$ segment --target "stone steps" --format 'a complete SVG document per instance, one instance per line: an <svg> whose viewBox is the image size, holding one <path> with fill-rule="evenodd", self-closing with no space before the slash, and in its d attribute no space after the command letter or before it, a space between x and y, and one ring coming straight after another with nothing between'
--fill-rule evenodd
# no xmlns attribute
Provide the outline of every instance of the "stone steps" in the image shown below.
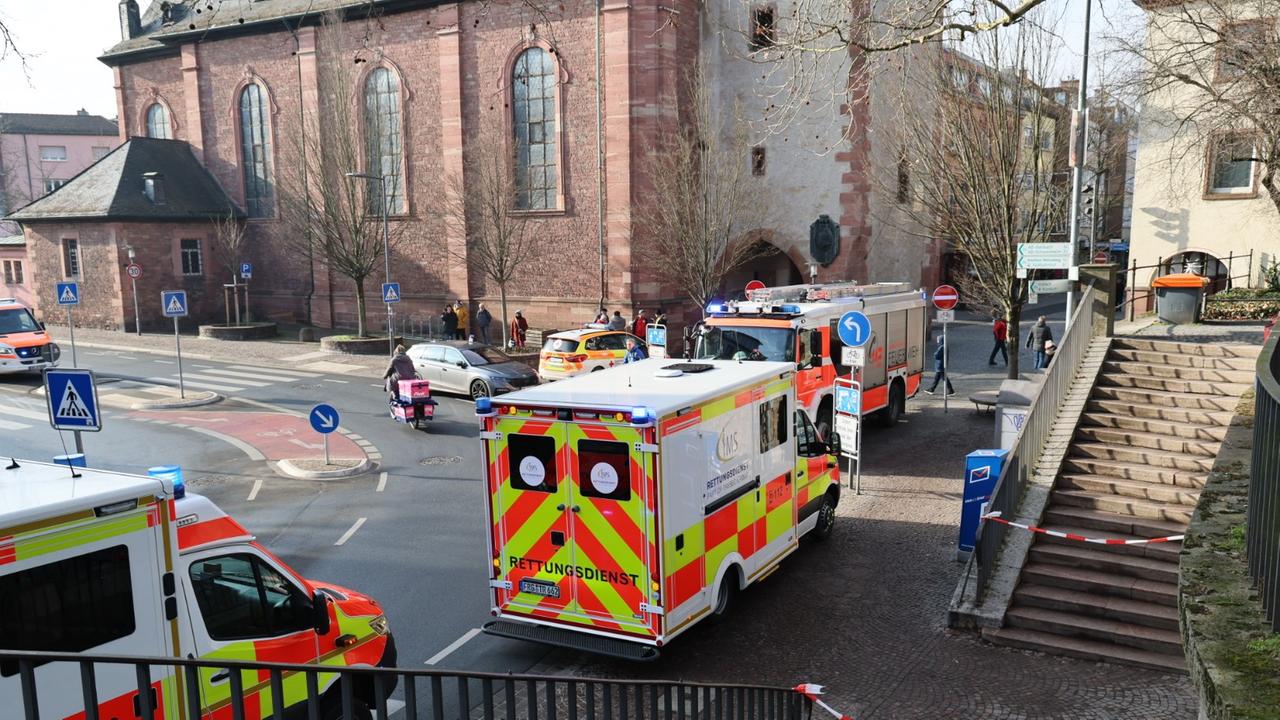
<svg viewBox="0 0 1280 720"><path fill-rule="evenodd" d="M1104 537L1132 536L1142 538L1153 538L1184 534L1186 524L1165 520L1130 516L1078 506L1052 504L1045 510L1043 524L1048 525L1063 525L1088 529L1102 532Z"/></svg>
<svg viewBox="0 0 1280 720"><path fill-rule="evenodd" d="M1209 473L1212 469L1214 459L1209 457L1142 448L1132 448L1121 445L1087 442L1072 442L1069 457L1084 457L1138 464L1145 464L1159 467L1198 473Z"/></svg>
<svg viewBox="0 0 1280 720"><path fill-rule="evenodd" d="M1201 410L1231 413L1238 402L1238 398L1225 395L1167 391L1100 384L1093 389L1090 400L1112 400L1128 403L1169 408L1177 408L1185 410Z"/></svg>
<svg viewBox="0 0 1280 720"><path fill-rule="evenodd" d="M1106 618L1036 607L1015 605L1006 612L1005 625L1070 637L1078 637L1105 642L1178 657L1182 656L1180 636L1177 631L1164 628L1158 628Z"/></svg>
<svg viewBox="0 0 1280 720"><path fill-rule="evenodd" d="M1121 348L1113 345L1108 356L1122 362L1136 362L1177 367L1248 371L1255 371L1256 357L1218 356L1208 356L1158 352Z"/></svg>
<svg viewBox="0 0 1280 720"><path fill-rule="evenodd" d="M1177 588L1175 583L1163 582L1102 571L1041 562L1029 561L1023 568L1022 582L1027 582L1078 591L1132 599L1175 607Z"/></svg>
<svg viewBox="0 0 1280 720"><path fill-rule="evenodd" d="M1176 584L1178 575L1178 563L1159 559L1134 556L1114 552L1111 546L1088 544L1076 541L1074 545L1053 544L1036 542L1031 549L1031 559L1038 562L1139 578L1163 583Z"/></svg>
<svg viewBox="0 0 1280 720"><path fill-rule="evenodd" d="M1154 603L1110 596L1093 594L1059 587L1025 584L1018 587L1013 596L1016 604L1116 620L1154 628L1175 631L1179 630L1179 620L1176 608Z"/></svg>
<svg viewBox="0 0 1280 720"><path fill-rule="evenodd" d="M994 644L1023 649L1032 650L1093 661L1109 662L1168 672L1186 673L1185 660L1181 654L1176 655L1154 652L1117 644L1035 631L1022 628L1006 627L995 629L983 629L982 634L984 639Z"/></svg>
<svg viewBox="0 0 1280 720"><path fill-rule="evenodd" d="M1199 490L1158 483L1125 480L1113 477L1094 475L1065 474L1058 478L1057 488L1061 490L1075 490L1103 495L1109 495L1160 504L1182 505L1194 508L1199 498Z"/></svg>
<svg viewBox="0 0 1280 720"><path fill-rule="evenodd" d="M1151 483L1157 483L1195 489L1202 488L1207 479L1207 473L1198 473L1144 465L1139 463L1125 462L1082 456L1065 458L1062 467L1062 472L1076 474L1101 475Z"/></svg>
<svg viewBox="0 0 1280 720"><path fill-rule="evenodd" d="M1162 378L1118 373L1104 373L1098 377L1098 383L1103 386L1149 390L1181 394L1216 395L1226 397L1237 398L1252 385L1245 383L1240 383Z"/></svg>
<svg viewBox="0 0 1280 720"><path fill-rule="evenodd" d="M1194 368L1172 365L1108 359L1102 366L1103 372L1109 374L1118 374L1142 377L1189 380L1206 382L1251 385L1256 375L1253 370L1221 369L1217 368Z"/></svg>
<svg viewBox="0 0 1280 720"><path fill-rule="evenodd" d="M1154 433L1134 430L1085 426L1076 429L1075 438L1087 443L1099 443L1111 445L1123 445L1135 448L1143 448L1211 458L1216 456L1220 442L1216 440L1200 441L1177 437L1161 433Z"/></svg>
<svg viewBox="0 0 1280 720"><path fill-rule="evenodd" d="M1118 430L1124 430L1212 443L1219 443L1225 436L1227 429L1225 425L1193 423L1187 420L1177 421L1137 417L1123 414L1104 412L1086 411L1081 418L1081 428L1106 428Z"/></svg>
<svg viewBox="0 0 1280 720"><path fill-rule="evenodd" d="M1053 502L1069 506L1080 507L1114 513L1120 515L1178 523L1188 524L1195 507L1179 504L1145 502L1137 499L1111 494L1104 494L1075 490L1055 490L1052 495Z"/></svg>
<svg viewBox="0 0 1280 720"><path fill-rule="evenodd" d="M1109 551L1117 554L1149 558L1171 563L1178 564L1181 542L1173 542L1107 546ZM1088 537L1101 537L1126 540L1143 538L1125 533L1051 523L1043 526L1044 529ZM1047 535L1037 535L1035 543L1052 545L1057 544L1078 547L1079 541Z"/></svg>
<svg viewBox="0 0 1280 720"><path fill-rule="evenodd" d="M1183 343L1128 337L1117 337L1112 340L1112 350L1133 350L1174 355L1191 355L1210 358L1245 358L1256 359L1261 350L1260 346L1217 343Z"/></svg>
<svg viewBox="0 0 1280 720"><path fill-rule="evenodd" d="M1226 411L1176 407L1143 403L1130 400L1115 400L1092 396L1086 405L1086 413L1101 413L1201 426L1224 427L1229 424L1233 412Z"/></svg>

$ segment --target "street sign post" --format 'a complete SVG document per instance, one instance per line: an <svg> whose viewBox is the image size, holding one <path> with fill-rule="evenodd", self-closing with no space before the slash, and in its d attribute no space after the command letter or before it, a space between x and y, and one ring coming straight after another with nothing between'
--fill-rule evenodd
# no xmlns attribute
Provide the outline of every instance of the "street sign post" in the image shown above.
<svg viewBox="0 0 1280 720"><path fill-rule="evenodd" d="M251 279L253 274L253 264L245 262L240 264L240 277L246 280Z"/></svg>
<svg viewBox="0 0 1280 720"><path fill-rule="evenodd" d="M66 369L44 369L44 386L51 425L55 430L73 430L77 454L84 452L81 431L96 432L102 430L102 421L96 388L95 378L91 370Z"/></svg>
<svg viewBox="0 0 1280 720"><path fill-rule="evenodd" d="M759 280L751 280L746 284L744 289L748 293L757 290L762 290L766 288L765 283Z"/></svg>
<svg viewBox="0 0 1280 720"><path fill-rule="evenodd" d="M947 333L949 324L954 321L955 315L954 309L959 301L959 293L954 286L948 284L938 285L933 294L933 303L937 309L937 320L943 325L943 353L942 364L945 381L943 388L943 397L944 413L949 412L948 401L949 394L948 389L951 385L948 363L949 344L947 340Z"/></svg>
<svg viewBox="0 0 1280 720"><path fill-rule="evenodd" d="M1095 264L1104 264L1108 262L1110 258L1110 253L1106 250L1100 250L1093 255L1092 259Z"/></svg>
<svg viewBox="0 0 1280 720"><path fill-rule="evenodd" d="M186 292L179 290L177 291L162 291L162 311L164 316L173 318L177 362L179 377L180 398L185 399L185 382L183 372L180 345L179 318L187 316L188 312L188 304Z"/></svg>
<svg viewBox="0 0 1280 720"><path fill-rule="evenodd" d="M1066 279L1058 279L1054 280L1031 280L1028 284L1028 292L1031 294L1056 294L1068 292L1070 289L1070 280Z"/></svg>
<svg viewBox="0 0 1280 720"><path fill-rule="evenodd" d="M667 348L667 329L665 325L650 325L646 327L646 336L645 341L648 348L648 356L654 358L664 358L668 357L666 350Z"/></svg>
<svg viewBox="0 0 1280 720"><path fill-rule="evenodd" d="M955 316L955 310L937 310L936 315L937 321L944 324L954 322Z"/></svg>
<svg viewBox="0 0 1280 720"><path fill-rule="evenodd" d="M126 272L131 282L134 314L135 316L135 333L141 336L140 313L140 309L138 304L137 281L142 275L142 267L132 260L134 249L130 246L125 246L131 259L126 267Z"/></svg>
<svg viewBox="0 0 1280 720"><path fill-rule="evenodd" d="M57 304L67 308L68 325L73 367L77 365L74 331L74 323L72 309L79 304L80 300L77 282L58 282L56 288Z"/></svg>
<svg viewBox="0 0 1280 720"><path fill-rule="evenodd" d="M325 464L328 465L330 461L328 435L338 429L340 417L336 409L330 405L323 402L313 407L309 414L309 420L313 429L323 437Z"/></svg>
<svg viewBox="0 0 1280 720"><path fill-rule="evenodd" d="M849 460L852 466L854 479L851 485L855 490L855 495L860 495L861 421L861 382L837 376L834 387L835 391L835 431L841 439L841 455Z"/></svg>
<svg viewBox="0 0 1280 720"><path fill-rule="evenodd" d="M1067 242L1049 243L1017 243L1017 268L1026 270L1043 269L1065 269L1072 265L1072 256L1071 243Z"/></svg>
<svg viewBox="0 0 1280 720"><path fill-rule="evenodd" d="M865 364L865 346L851 347L853 346L843 346L841 352L841 364L852 368L861 369Z"/></svg>
<svg viewBox="0 0 1280 720"><path fill-rule="evenodd" d="M959 302L959 296L958 292L954 286L947 284L937 286L932 297L932 301L935 307L939 310L953 310Z"/></svg>
<svg viewBox="0 0 1280 720"><path fill-rule="evenodd" d="M869 318L863 313L859 311L850 311L843 314L837 324L839 338L844 345L857 347L865 344L871 339L871 324Z"/></svg>
<svg viewBox="0 0 1280 720"><path fill-rule="evenodd" d="M142 273L142 268L137 263L129 263L126 267L127 276L134 280L135 280L141 277Z"/></svg>
<svg viewBox="0 0 1280 720"><path fill-rule="evenodd" d="M387 328L389 344L389 355L394 355L395 337L393 330L393 304L401 301L401 295L400 284L397 282L387 282L382 284L382 293L383 301L386 305L387 315Z"/></svg>

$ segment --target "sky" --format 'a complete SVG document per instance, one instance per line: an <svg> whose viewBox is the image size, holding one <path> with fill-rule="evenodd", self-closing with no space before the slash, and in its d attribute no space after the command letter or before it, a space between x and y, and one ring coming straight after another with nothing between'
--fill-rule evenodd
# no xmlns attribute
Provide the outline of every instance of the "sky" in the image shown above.
<svg viewBox="0 0 1280 720"><path fill-rule="evenodd" d="M0 0L0 19L10 28L19 47L28 55L28 75L12 54L0 60L0 112L73 113L82 108L92 113L114 119L116 108L111 70L97 60L97 55L120 40L116 0ZM1055 19L1066 49L1059 53L1056 67L1059 79L1079 76L1080 49L1083 38L1083 9L1085 0L1048 0L1042 12ZM1130 0L1090 0L1095 3L1093 17L1094 38L1112 30L1120 20L1134 17L1138 13ZM147 1L139 2L145 12Z"/></svg>

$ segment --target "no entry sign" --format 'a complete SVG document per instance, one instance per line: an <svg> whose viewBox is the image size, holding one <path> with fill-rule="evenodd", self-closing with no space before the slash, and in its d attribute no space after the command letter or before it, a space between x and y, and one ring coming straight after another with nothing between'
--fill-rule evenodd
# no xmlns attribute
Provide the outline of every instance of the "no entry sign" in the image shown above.
<svg viewBox="0 0 1280 720"><path fill-rule="evenodd" d="M958 303L959 296L956 288L948 284L944 284L937 287L932 296L932 300L935 307L940 310L953 310Z"/></svg>
<svg viewBox="0 0 1280 720"><path fill-rule="evenodd" d="M745 289L747 292L758 290L762 290L766 288L766 284L759 280L751 280L746 284Z"/></svg>

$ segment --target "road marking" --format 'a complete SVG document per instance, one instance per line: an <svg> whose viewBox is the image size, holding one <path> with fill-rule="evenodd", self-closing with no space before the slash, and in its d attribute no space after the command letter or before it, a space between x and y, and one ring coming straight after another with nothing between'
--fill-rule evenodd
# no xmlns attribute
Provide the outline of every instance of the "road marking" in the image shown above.
<svg viewBox="0 0 1280 720"><path fill-rule="evenodd" d="M317 377L317 374L312 372L301 372L273 367L269 367L267 372L272 374L290 376L300 378L312 379ZM248 366L229 365L231 369L247 371L256 373L261 372L263 368Z"/></svg>
<svg viewBox="0 0 1280 720"><path fill-rule="evenodd" d="M22 408L0 406L0 413L3 413L35 420L47 420L48 416L47 412L39 412Z"/></svg>
<svg viewBox="0 0 1280 720"><path fill-rule="evenodd" d="M208 423L222 423L229 422L229 420L225 418L208 418L188 416L182 416L180 419L187 422Z"/></svg>
<svg viewBox="0 0 1280 720"><path fill-rule="evenodd" d="M434 666L465 644L481 632L481 628L472 628L448 646L426 661L426 665Z"/></svg>
<svg viewBox="0 0 1280 720"><path fill-rule="evenodd" d="M336 546L340 546L345 544L358 530L366 521L367 517L361 517L333 544Z"/></svg>
<svg viewBox="0 0 1280 720"><path fill-rule="evenodd" d="M156 363L164 364L168 364L170 365L175 364L174 361L155 359L151 360Z"/></svg>
<svg viewBox="0 0 1280 720"><path fill-rule="evenodd" d="M285 376L268 372L251 373L244 371L220 369L221 368L211 368L204 374L209 375L216 375L227 381L241 382L241 378L252 380L260 379L278 382L292 382L303 378L289 376Z"/></svg>
<svg viewBox="0 0 1280 720"><path fill-rule="evenodd" d="M387 472L380 473L378 482L376 487L375 492L382 492L385 490L388 474Z"/></svg>
<svg viewBox="0 0 1280 720"><path fill-rule="evenodd" d="M201 381L209 381L223 383L234 383L239 386L256 387L266 387L271 385L271 382L260 382L244 379L224 377L210 374L203 374L187 373L184 377L188 380L193 379Z"/></svg>
<svg viewBox="0 0 1280 720"><path fill-rule="evenodd" d="M246 389L239 386L231 386L192 380L189 374L185 379L185 385L188 386L230 392L237 392ZM165 384L169 387L171 391L177 389L176 378L159 377L147 378L147 381ZM175 383L171 385L167 384Z"/></svg>
<svg viewBox="0 0 1280 720"><path fill-rule="evenodd" d="M0 430L21 430L30 428L31 426L27 424L0 419Z"/></svg>
<svg viewBox="0 0 1280 720"><path fill-rule="evenodd" d="M184 426L185 429L219 439L236 447L246 454L250 460L257 461L262 461L266 459L262 453L252 446L240 439L201 427L189 426Z"/></svg>
<svg viewBox="0 0 1280 720"><path fill-rule="evenodd" d="M323 379L324 382L340 384L348 384L349 381L337 380L333 379L329 379L325 378L327 379Z"/></svg>
<svg viewBox="0 0 1280 720"><path fill-rule="evenodd" d="M254 501L261 489L263 484L262 478L256 478L250 493L247 498L247 501Z"/></svg>
<svg viewBox="0 0 1280 720"><path fill-rule="evenodd" d="M322 449L325 445L322 443L312 444L297 438L290 438L289 442L297 445L305 449Z"/></svg>

